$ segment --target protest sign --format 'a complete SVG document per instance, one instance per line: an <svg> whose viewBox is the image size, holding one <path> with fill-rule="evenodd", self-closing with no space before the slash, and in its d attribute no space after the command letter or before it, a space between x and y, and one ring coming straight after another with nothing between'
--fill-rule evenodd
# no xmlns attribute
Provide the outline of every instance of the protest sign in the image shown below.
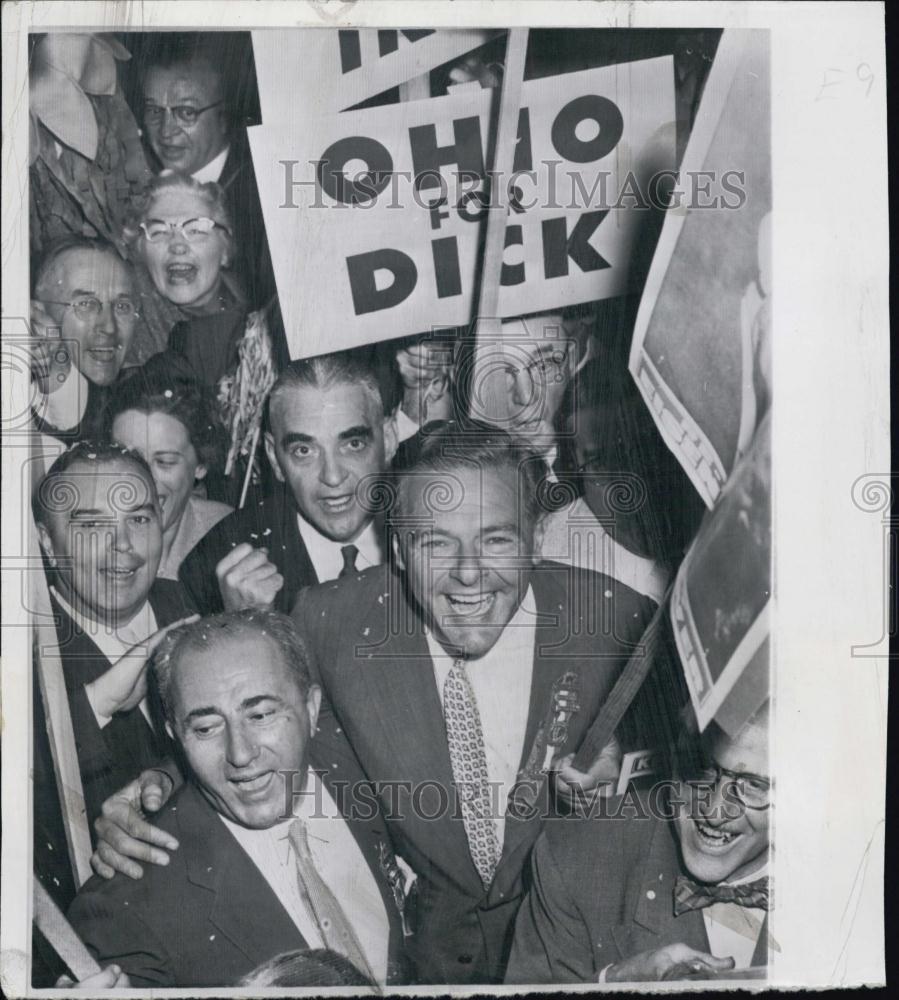
<svg viewBox="0 0 899 1000"><path fill-rule="evenodd" d="M706 504L711 508L736 460L748 445L769 393L767 325L770 263L768 246L771 205L769 147L770 126L768 44L764 32L723 33L680 171L684 205L669 208L644 291L633 339L630 368L666 442L680 460Z"/></svg>
<svg viewBox="0 0 899 1000"><path fill-rule="evenodd" d="M383 30L369 29L322 30L308 29L289 33L261 30L252 32L254 54L263 121L278 122L289 120L296 108L300 94L304 104L313 104L320 114L344 110L468 53L503 33L497 29L434 30L430 29Z"/></svg>
<svg viewBox="0 0 899 1000"><path fill-rule="evenodd" d="M771 597L771 480L770 417L765 418L757 431L751 449L741 461L728 482L681 565L671 594L671 620L677 648L699 724L704 729L713 718L727 731L735 734L768 697L769 687L769 612Z"/></svg>
<svg viewBox="0 0 899 1000"><path fill-rule="evenodd" d="M488 198L486 175L491 91L483 91L320 117L299 106L281 129L265 125L248 130L269 242L282 248L273 266L292 357L303 357L446 326L467 325L474 310L475 275ZM522 90L512 177L494 178L493 191L510 200L498 310L506 318L617 295L626 291L631 251L662 180L670 178L674 160L673 66L670 56L524 82Z"/></svg>

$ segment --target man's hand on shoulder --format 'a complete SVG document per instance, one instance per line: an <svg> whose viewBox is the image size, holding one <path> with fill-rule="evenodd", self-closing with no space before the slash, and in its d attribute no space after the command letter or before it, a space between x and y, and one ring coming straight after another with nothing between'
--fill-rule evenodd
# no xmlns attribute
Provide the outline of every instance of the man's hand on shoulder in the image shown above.
<svg viewBox="0 0 899 1000"><path fill-rule="evenodd" d="M140 861L163 866L169 863L168 851L178 850L178 842L175 838L147 821L146 814L158 812L171 796L174 786L171 778L163 770L149 769L103 803L101 816L94 823L99 842L91 858L91 864L96 874L110 880L118 871L134 879L142 878L143 872Z"/></svg>
<svg viewBox="0 0 899 1000"><path fill-rule="evenodd" d="M734 958L717 958L707 953L696 950L681 942L657 949L645 951L607 967L604 978L605 982L626 983L683 979L703 973L712 973L728 971L734 968Z"/></svg>

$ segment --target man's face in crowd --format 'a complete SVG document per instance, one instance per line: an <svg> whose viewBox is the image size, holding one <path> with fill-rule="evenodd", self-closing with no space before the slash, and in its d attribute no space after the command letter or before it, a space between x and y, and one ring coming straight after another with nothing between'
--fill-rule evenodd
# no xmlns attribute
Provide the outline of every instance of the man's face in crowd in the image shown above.
<svg viewBox="0 0 899 1000"><path fill-rule="evenodd" d="M72 249L62 255L41 283L38 298L48 313L59 324L61 339L75 342L73 362L88 380L100 386L110 385L116 378L122 366L137 320L135 292L129 267L112 253L85 249Z"/></svg>
<svg viewBox="0 0 899 1000"><path fill-rule="evenodd" d="M145 603L158 568L162 545L161 519L154 484L138 465L124 459L96 464L88 460L75 462L47 496L42 498L46 512L38 529L43 547L60 571L57 583L64 598L93 620L112 626L127 624ZM54 511L58 499L65 510Z"/></svg>
<svg viewBox="0 0 899 1000"><path fill-rule="evenodd" d="M407 478L403 483L403 517L418 522L413 529L399 526L398 552L411 592L442 645L476 659L490 650L516 612L529 585L534 553L538 547L540 530L521 507L517 472L505 467L478 469L462 465L447 473L433 472Z"/></svg>
<svg viewBox="0 0 899 1000"><path fill-rule="evenodd" d="M700 881L712 884L749 875L762 866L768 855L770 808L749 808L736 801L733 788L725 794L726 775L712 788L696 789L692 792L686 785L681 784L678 798L682 805L675 821L684 863L691 875ZM707 744L709 762L727 771L745 775L746 779L763 788L768 780L768 741L766 724L748 724L734 740L716 728Z"/></svg>
<svg viewBox="0 0 899 1000"><path fill-rule="evenodd" d="M556 438L555 422L567 388L577 364L577 345L565 334L560 316L541 316L507 321L502 324L508 372L510 431L537 448L552 446Z"/></svg>
<svg viewBox="0 0 899 1000"><path fill-rule="evenodd" d="M192 125L180 124L170 111L163 112L161 119L154 123L145 119L144 127L151 146L164 168L190 175L209 163L225 148L228 142L227 120L222 105L208 107L222 100L221 76L214 68L202 61L167 67L151 67L144 80L144 105L166 108L189 106L197 110L207 108Z"/></svg>
<svg viewBox="0 0 899 1000"><path fill-rule="evenodd" d="M201 792L221 815L250 829L267 829L283 819L289 791L299 789L307 764L307 746L316 724L321 690L313 684L306 696L275 643L257 633L217 639L206 650L185 652L174 668L171 697L173 725L169 732L180 741Z"/></svg>
<svg viewBox="0 0 899 1000"><path fill-rule="evenodd" d="M140 454L152 469L161 510L163 532L176 528L182 517L197 480L204 477L207 470L200 463L187 429L181 421L168 414L157 412L149 414L133 410L127 410L117 415L112 426L112 437L118 443Z"/></svg>
<svg viewBox="0 0 899 1000"><path fill-rule="evenodd" d="M266 450L278 479L288 484L301 515L322 534L333 541L349 542L355 539L371 520L371 514L360 502L356 491L363 478L385 472L398 446L394 418L385 418L379 395L371 388L362 384L334 383L324 388L309 386L288 386L279 391L270 403L271 432L266 434Z"/></svg>

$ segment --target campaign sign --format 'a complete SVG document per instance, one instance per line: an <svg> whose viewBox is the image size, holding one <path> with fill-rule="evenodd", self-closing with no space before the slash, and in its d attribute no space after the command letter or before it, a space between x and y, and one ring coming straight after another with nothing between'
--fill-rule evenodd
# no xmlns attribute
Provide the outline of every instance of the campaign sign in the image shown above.
<svg viewBox="0 0 899 1000"><path fill-rule="evenodd" d="M746 452L770 395L770 252L771 192L769 58L767 31L725 31L715 57L681 166L681 176L691 179L689 204L668 210L644 289L634 335L629 367L666 443L684 467L707 506L713 507L738 458Z"/></svg>
<svg viewBox="0 0 899 1000"><path fill-rule="evenodd" d="M256 30L251 33L263 121L280 122L290 120L301 95L303 104L313 104L320 114L344 110L461 57L503 33L500 29L446 29L442 30L348 29L335 30L310 28L297 31Z"/></svg>
<svg viewBox="0 0 899 1000"><path fill-rule="evenodd" d="M512 172L487 180L492 92L487 90L319 117L298 105L286 128L261 126L248 130L269 242L281 248L273 263L292 357L303 357L470 322L475 305L479 252L491 200L504 206L506 230L498 309L502 318L619 295L627 289L632 247L651 211L652 191L671 179L674 162L673 60L665 57L528 81L523 83Z"/></svg>

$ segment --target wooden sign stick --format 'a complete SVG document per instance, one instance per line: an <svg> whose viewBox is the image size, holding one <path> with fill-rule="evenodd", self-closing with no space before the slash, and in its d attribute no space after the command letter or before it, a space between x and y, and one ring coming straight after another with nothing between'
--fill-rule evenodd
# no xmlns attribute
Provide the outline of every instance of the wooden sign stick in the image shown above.
<svg viewBox="0 0 899 1000"><path fill-rule="evenodd" d="M79 982L101 971L98 965L54 901L43 887L38 878L33 876L33 922L37 927L60 958Z"/></svg>
<svg viewBox="0 0 899 1000"><path fill-rule="evenodd" d="M529 28L514 28L509 30L500 99L494 153L492 160L486 235L480 271L480 286L477 301L475 340L476 357L475 378L486 351L496 352L502 328L498 316L498 304L508 210L505 189L512 174L518 130L518 123ZM474 416L483 415L484 405L477 402L480 392L472 387L470 407ZM485 400L488 411L493 408L489 400Z"/></svg>

